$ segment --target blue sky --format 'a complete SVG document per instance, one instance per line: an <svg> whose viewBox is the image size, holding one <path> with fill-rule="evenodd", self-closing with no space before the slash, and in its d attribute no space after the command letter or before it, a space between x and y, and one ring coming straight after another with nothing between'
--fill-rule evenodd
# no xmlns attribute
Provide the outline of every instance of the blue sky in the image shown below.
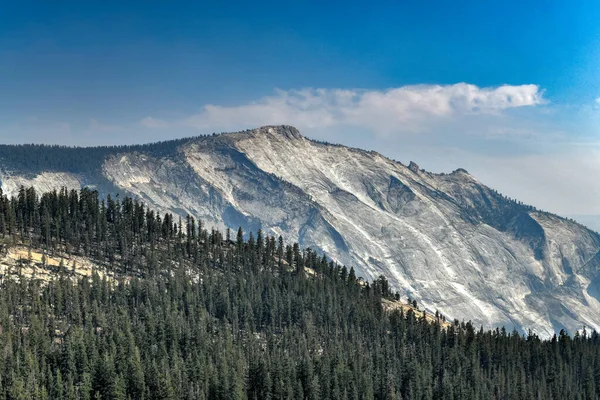
<svg viewBox="0 0 600 400"><path fill-rule="evenodd" d="M145 142L275 123L295 124L308 136L376 150L405 163L413 159L426 169L445 172L463 166L484 182L512 196L562 214L600 214L599 186L588 177L598 172L600 71L600 5L597 1L566 2L508 1L495 3L478 1L380 2L234 2L221 3L139 1L0 2L0 141L5 143L38 142L84 145ZM556 186L557 179L570 182Z"/></svg>

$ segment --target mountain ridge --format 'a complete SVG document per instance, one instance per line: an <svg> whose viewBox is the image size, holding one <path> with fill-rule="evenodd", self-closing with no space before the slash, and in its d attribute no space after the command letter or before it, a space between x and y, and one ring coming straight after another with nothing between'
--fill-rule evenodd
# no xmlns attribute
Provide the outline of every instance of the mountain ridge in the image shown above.
<svg viewBox="0 0 600 400"><path fill-rule="evenodd" d="M464 169L459 168L448 174L427 172L412 161L408 166L375 152L312 140L305 137L294 127L284 125L263 127L239 132L208 135L154 145L105 148L89 152L101 156L100 171L89 162L91 173L48 170L30 174L13 169L5 148L0 149L1 188L6 192L15 192L21 184L45 189L65 185L75 189L88 184L103 193L119 191L142 199L154 208L182 215L188 213L217 228L242 228L246 231L262 230L327 254L341 263L355 267L367 279L385 274L392 284L431 309L438 309L447 315L489 326L514 324L520 330L532 329L546 335L564 328L572 331L586 325L596 327L600 318L600 302L589 293L597 293L599 235L580 225L507 198L481 183Z"/></svg>

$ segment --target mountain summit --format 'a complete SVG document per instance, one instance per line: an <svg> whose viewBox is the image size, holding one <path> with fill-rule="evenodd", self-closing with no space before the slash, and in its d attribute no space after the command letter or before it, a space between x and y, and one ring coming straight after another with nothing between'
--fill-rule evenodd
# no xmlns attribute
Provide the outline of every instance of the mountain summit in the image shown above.
<svg viewBox="0 0 600 400"><path fill-rule="evenodd" d="M423 170L413 161L408 167L374 152L309 140L292 126L266 126L257 129L140 146L73 149L42 146L1 146L0 151L0 182L4 193L16 194L20 185L33 186L42 191L63 186L76 189L89 185L104 193L119 191L140 198L153 208L182 215L189 213L210 226L266 232L317 250L348 266L354 266L358 275L371 279L383 274L404 295L415 299L429 310L437 310L454 318L470 320L488 327L503 325L525 331L530 328L539 334L548 335L565 328L572 332L584 325L600 330L600 236L581 225L508 199L482 184L461 168L450 174L434 174Z"/></svg>

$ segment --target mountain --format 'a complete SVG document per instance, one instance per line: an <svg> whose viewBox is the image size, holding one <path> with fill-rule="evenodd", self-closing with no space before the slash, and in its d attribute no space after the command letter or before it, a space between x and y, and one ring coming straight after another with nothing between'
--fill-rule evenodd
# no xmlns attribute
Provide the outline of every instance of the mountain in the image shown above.
<svg viewBox="0 0 600 400"><path fill-rule="evenodd" d="M530 329L546 337L563 328L572 332L584 325L600 330L600 236L581 225L509 199L484 185L462 168L448 174L435 174L422 170L413 161L407 166L373 152L309 140L291 126L266 126L258 129L141 146L90 148L73 148L38 146L0 146L1 186L5 193L16 194L22 184L43 191L64 186L71 188L93 187L104 194L119 192L141 199L153 208L182 215L191 214L208 226L265 232L322 252L341 263L355 268L358 275L372 279L384 274L393 286L428 309L489 327L502 325L524 331Z"/></svg>

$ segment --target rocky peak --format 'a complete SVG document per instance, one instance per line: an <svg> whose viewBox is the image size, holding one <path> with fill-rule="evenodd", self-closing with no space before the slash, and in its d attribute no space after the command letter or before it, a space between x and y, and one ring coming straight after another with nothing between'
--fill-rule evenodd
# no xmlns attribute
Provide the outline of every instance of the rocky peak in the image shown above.
<svg viewBox="0 0 600 400"><path fill-rule="evenodd" d="M469 175L468 171L462 168L459 168L455 170L451 173L454 174L456 174L460 173L464 174Z"/></svg>
<svg viewBox="0 0 600 400"><path fill-rule="evenodd" d="M273 135L280 135L288 139L299 139L303 137L300 133L298 129L292 126L288 125L270 125L264 126L259 128L255 130L256 133L262 135L270 134Z"/></svg>
<svg viewBox="0 0 600 400"><path fill-rule="evenodd" d="M412 172L417 173L420 171L420 167L414 161L410 161L408 168L412 171Z"/></svg>

